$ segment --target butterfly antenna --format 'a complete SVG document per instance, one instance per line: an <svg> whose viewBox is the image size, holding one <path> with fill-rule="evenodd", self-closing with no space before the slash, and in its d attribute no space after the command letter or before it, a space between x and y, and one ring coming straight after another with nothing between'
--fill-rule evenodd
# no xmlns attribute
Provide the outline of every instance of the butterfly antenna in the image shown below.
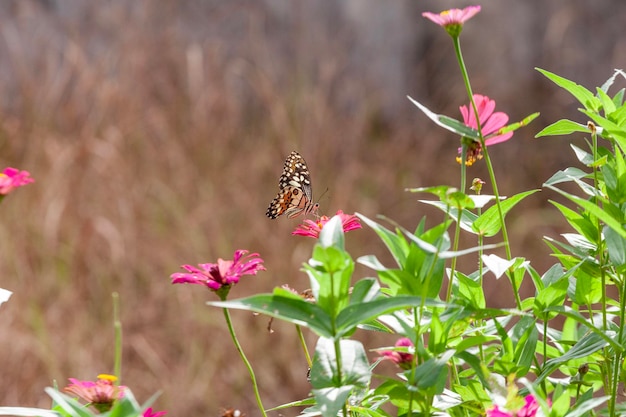
<svg viewBox="0 0 626 417"><path fill-rule="evenodd" d="M319 202L324 195L329 191L329 190L328 186L325 191L321 194L317 201L319 204Z"/></svg>
<svg viewBox="0 0 626 417"><path fill-rule="evenodd" d="M328 186L325 191L321 194L317 200L316 204L319 206L319 203L322 198L329 190ZM318 220L320 218L319 213L318 215L316 211L315 215Z"/></svg>

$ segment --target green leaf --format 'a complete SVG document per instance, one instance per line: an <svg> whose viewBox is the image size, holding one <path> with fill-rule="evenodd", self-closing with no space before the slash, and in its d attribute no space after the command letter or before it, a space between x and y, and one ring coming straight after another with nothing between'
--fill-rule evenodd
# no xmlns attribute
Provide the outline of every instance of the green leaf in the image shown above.
<svg viewBox="0 0 626 417"><path fill-rule="evenodd" d="M626 230L621 223L604 210L593 203L589 201L573 195L550 185L545 185L549 188L564 196L578 205L605 223L610 228L614 230L617 234L623 238L626 238Z"/></svg>
<svg viewBox="0 0 626 417"><path fill-rule="evenodd" d="M571 360L576 359L586 358L608 345L605 340L596 333L589 333L581 338L571 349L561 356L548 360L545 365L542 372L538 377L534 384L539 383L557 369L561 365Z"/></svg>
<svg viewBox="0 0 626 417"><path fill-rule="evenodd" d="M454 296L476 309L486 308L485 295L481 283L477 280L475 280L460 272L456 271L455 275L456 279L452 281Z"/></svg>
<svg viewBox="0 0 626 417"><path fill-rule="evenodd" d="M439 357L434 357L429 359L412 370L405 372L405 375L409 378L409 382L419 390L426 390L433 394L439 394L443 391L447 379L448 367L448 362L453 356L455 352L451 350L446 352Z"/></svg>
<svg viewBox="0 0 626 417"><path fill-rule="evenodd" d="M336 342L329 338L322 337L318 341L316 346L315 355L311 370L311 384L315 389L319 389L333 387L339 387L343 385L350 385L360 388L367 388L371 378L371 371L365 350L361 342L354 340L340 340ZM338 371L337 362L337 353L335 343L339 344L341 367L341 372Z"/></svg>
<svg viewBox="0 0 626 417"><path fill-rule="evenodd" d="M333 337L331 321L330 316L316 304L308 302L296 295L292 296L288 296L284 295L285 290L276 289L276 294L261 294L236 300L212 302L207 302L207 305L217 307L250 311L261 313L289 322L305 327L309 328L321 337Z"/></svg>
<svg viewBox="0 0 626 417"><path fill-rule="evenodd" d="M601 89L600 88L596 88L596 95L598 99L599 99L605 114L607 115L615 111L616 109L615 103L612 101L611 97L607 96L609 95Z"/></svg>
<svg viewBox="0 0 626 417"><path fill-rule="evenodd" d="M562 119L546 127L534 136L537 138L546 136L567 135L578 132L579 133L589 133L589 130L587 126L567 119Z"/></svg>
<svg viewBox="0 0 626 417"><path fill-rule="evenodd" d="M607 246L609 258L615 267L620 271L626 266L626 239L614 230L607 227L603 227L603 232Z"/></svg>
<svg viewBox="0 0 626 417"><path fill-rule="evenodd" d="M313 389L312 391L319 409L323 417L334 417L338 416L340 411L346 403L351 391L354 387L350 386L343 386L341 387L333 388Z"/></svg>
<svg viewBox="0 0 626 417"><path fill-rule="evenodd" d="M325 224L320 233L319 239L319 243L322 247L326 248L331 247L336 247L343 250L345 247L345 241L341 218L337 215L335 215Z"/></svg>
<svg viewBox="0 0 626 417"><path fill-rule="evenodd" d="M435 246L415 235L404 228L400 227L401 231L422 250L428 254L435 255L440 259L448 259L458 257L476 252L482 250L494 249L502 245L497 244L491 245L486 245L479 247L474 247L457 251L451 251L439 249Z"/></svg>
<svg viewBox="0 0 626 417"><path fill-rule="evenodd" d="M574 96L585 108L596 110L598 109L599 105L598 99L590 91L574 82L547 71L539 68L534 68L560 87L564 89Z"/></svg>
<svg viewBox="0 0 626 417"><path fill-rule="evenodd" d="M568 275L563 275L558 280L547 285L542 289L538 291L534 301L535 308L534 306L535 315L542 317L546 317L546 309L555 306L562 305L567 294L567 289L569 284Z"/></svg>
<svg viewBox="0 0 626 417"><path fill-rule="evenodd" d="M361 343L354 340L340 340L335 342L327 338L320 338L317 344L311 372L311 383L314 396L323 416L335 416L344 406L351 392L355 389L365 390L369 385L371 378L371 372L365 351ZM335 344L337 342L340 353L341 372L339 370L337 352Z"/></svg>
<svg viewBox="0 0 626 417"><path fill-rule="evenodd" d="M581 110L582 113L591 118L594 123L598 126L602 126L602 136L606 138L611 136L619 146L621 148L622 152L626 152L626 130L621 126L608 119L601 116L595 112L586 110Z"/></svg>
<svg viewBox="0 0 626 417"><path fill-rule="evenodd" d="M570 167L556 173L549 179L544 183L544 186L549 185L555 185L560 183L573 181L577 181L588 176L587 173L577 168Z"/></svg>
<svg viewBox="0 0 626 417"><path fill-rule="evenodd" d="M550 200L548 201L555 206L562 214L563 216L572 227L589 241L593 242L597 240L598 236L598 230L596 226L585 217L573 210L554 201Z"/></svg>
<svg viewBox="0 0 626 417"><path fill-rule="evenodd" d="M500 129L496 132L488 136L484 139L487 139L491 137L500 135L517 130L522 127L525 127L538 117L541 113L537 112L526 117L522 120L508 125Z"/></svg>
<svg viewBox="0 0 626 417"><path fill-rule="evenodd" d="M352 304L341 311L337 318L336 325L337 336L338 338L356 328L359 324L367 322L382 315L398 310L420 306L422 302L422 297L404 296L397 296L388 298L381 298L368 302ZM431 307L449 307L454 305L441 302L431 299L424 299L424 305Z"/></svg>
<svg viewBox="0 0 626 417"><path fill-rule="evenodd" d="M581 170L576 168L567 168L566 170L560 171L556 173L542 185L546 187L553 186L560 183L569 182L573 182L577 184L581 189L584 193L590 196L594 196L597 194L597 190L592 186L582 181L582 179L588 177L588 174Z"/></svg>
<svg viewBox="0 0 626 417"><path fill-rule="evenodd" d="M2 288L0 288L0 305L5 302L11 297L12 293L11 291L6 290Z"/></svg>
<svg viewBox="0 0 626 417"><path fill-rule="evenodd" d="M409 96L406 97L415 105L428 117L439 126L459 135L477 140L480 138L477 130L473 129L461 122L444 115L436 114Z"/></svg>
<svg viewBox="0 0 626 417"><path fill-rule="evenodd" d="M354 263L347 252L335 246L323 247L317 244L314 249L313 257L308 264L304 265L304 270L309 276L313 293L317 301L317 305L330 315L334 315L349 303L349 297L350 283L354 267Z"/></svg>
<svg viewBox="0 0 626 417"><path fill-rule="evenodd" d="M592 154L572 144L570 144L570 146L574 151L577 158L581 163L587 166L592 166L595 162Z"/></svg>
<svg viewBox="0 0 626 417"><path fill-rule="evenodd" d="M399 266L404 264L405 262L409 247L408 243L401 235L393 233L384 227L359 213L355 213L357 216L373 230L374 230L386 246Z"/></svg>
<svg viewBox="0 0 626 417"><path fill-rule="evenodd" d="M481 359L477 355L472 354L465 350L462 350L457 346L455 357L462 360L472 368L482 384L483 387L488 387L490 384L488 380L488 375L485 374L485 368L482 363ZM468 380L467 382L472 385L472 382L476 383L479 381L474 381Z"/></svg>
<svg viewBox="0 0 626 417"><path fill-rule="evenodd" d="M514 355L516 360L516 364L520 370L517 375L520 377L525 375L532 365L535 358L535 352L538 341L538 332L535 325L536 323L535 318L526 316L521 318L519 322L516 324L514 329L516 333L522 331L522 334L518 337L516 337Z"/></svg>
<svg viewBox="0 0 626 417"><path fill-rule="evenodd" d="M580 305L590 305L600 301L602 294L601 280L597 277L593 277L586 274L577 274L576 278L572 277L570 279L570 286L574 284L575 288L573 295L570 290L569 292L574 302Z"/></svg>
<svg viewBox="0 0 626 417"><path fill-rule="evenodd" d="M459 209L471 209L475 208L474 201L466 194L462 192L458 191L454 191L446 194L443 199L442 202L452 207Z"/></svg>
<svg viewBox="0 0 626 417"><path fill-rule="evenodd" d="M600 338L613 349L621 353L624 351L624 347L619 344L610 336L606 333L613 333L609 331L605 331L601 328L597 327L578 312L567 306L555 306L545 309L549 312L553 312L574 320L587 328L591 332Z"/></svg>
<svg viewBox="0 0 626 417"><path fill-rule="evenodd" d="M350 300L350 304L354 304L358 303L367 302L374 300L380 296L380 286L375 278L365 278L358 281L354 286L351 293Z"/></svg>
<svg viewBox="0 0 626 417"><path fill-rule="evenodd" d="M57 390L50 387L44 389L47 394L51 397L55 404L59 407L66 413L72 417L93 417L93 414L86 408L82 404L78 403L75 399L67 395L62 393Z"/></svg>
<svg viewBox="0 0 626 417"><path fill-rule="evenodd" d="M438 208L444 212L449 214L450 218L454 220L454 221L458 221L458 209L454 207L451 207L440 201L422 200L418 200L419 202L427 204ZM462 229L471 233L476 234L472 227L473 223L478 217L476 214L468 210L463 209L461 216L461 221L460 225Z"/></svg>
<svg viewBox="0 0 626 417"><path fill-rule="evenodd" d="M137 416L141 408L132 394L129 390L125 390L123 398L115 402L114 405L108 413L108 417L118 417Z"/></svg>
<svg viewBox="0 0 626 417"><path fill-rule="evenodd" d="M282 404L272 408L266 409L266 411L272 411L285 409L295 407L299 407L314 406L315 404L315 399L311 397L304 399Z"/></svg>
<svg viewBox="0 0 626 417"><path fill-rule="evenodd" d="M34 408L26 407L0 407L0 415L18 416L29 417L59 417L59 413L50 410Z"/></svg>
<svg viewBox="0 0 626 417"><path fill-rule="evenodd" d="M625 89L623 88L618 91L613 98L613 102L614 102L616 106L623 106L624 102L624 99Z"/></svg>
<svg viewBox="0 0 626 417"><path fill-rule="evenodd" d="M498 233L501 228L501 224L497 206L492 206L474 221L473 228L476 232L484 236L489 237L493 236ZM526 197L540 190L531 190L525 192L519 193L500 202L500 205L503 217L517 204Z"/></svg>
<svg viewBox="0 0 626 417"><path fill-rule="evenodd" d="M622 70L616 69L612 75L605 81L601 87L602 91L608 93L609 88L613 85L617 76L620 75L624 76L626 79L626 75Z"/></svg>
<svg viewBox="0 0 626 417"><path fill-rule="evenodd" d="M404 190L413 193L427 193L432 194L436 196L442 201L446 194L452 190L458 190L454 187L445 185L438 185L440 186L425 187L411 188Z"/></svg>
<svg viewBox="0 0 626 417"><path fill-rule="evenodd" d="M591 412L598 407L606 402L610 397L608 396L602 396L604 397L592 398L586 401L581 404L577 405L566 414L565 417L579 417L588 416L590 412Z"/></svg>

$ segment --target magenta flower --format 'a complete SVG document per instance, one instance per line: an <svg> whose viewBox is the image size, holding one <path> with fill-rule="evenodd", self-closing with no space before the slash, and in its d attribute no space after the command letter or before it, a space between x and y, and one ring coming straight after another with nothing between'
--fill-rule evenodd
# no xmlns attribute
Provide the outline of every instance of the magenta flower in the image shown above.
<svg viewBox="0 0 626 417"><path fill-rule="evenodd" d="M432 21L446 30L452 37L457 38L461 32L463 24L475 15L481 10L481 6L470 6L463 9L452 9L443 11L438 14L427 12L422 13L422 16Z"/></svg>
<svg viewBox="0 0 626 417"><path fill-rule="evenodd" d="M401 338L396 342L395 347L400 349L394 350L387 350L380 352L381 356L385 359L390 360L403 369L407 370L412 368L414 365L414 354L410 352L414 351L414 346L410 339L406 338Z"/></svg>
<svg viewBox="0 0 626 417"><path fill-rule="evenodd" d="M14 189L31 183L35 181L30 175L29 171L20 171L14 168L8 167L0 174L0 195L7 195Z"/></svg>
<svg viewBox="0 0 626 417"><path fill-rule="evenodd" d="M142 415L142 417L161 417L168 413L166 412L168 411L162 411L154 412L152 408L148 408Z"/></svg>
<svg viewBox="0 0 626 417"><path fill-rule="evenodd" d="M189 265L182 265L182 268L188 271L188 273L175 273L171 275L173 284L184 283L198 284L207 286L211 290L216 291L223 290L227 292L231 286L239 282L240 277L244 275L255 275L259 271L266 270L262 265L263 261L257 253L248 254L248 250L238 250L235 251L233 260L228 260L218 259L217 263L213 263L198 264L199 268Z"/></svg>
<svg viewBox="0 0 626 417"><path fill-rule="evenodd" d="M101 374L96 382L90 381L81 381L73 378L69 378L70 384L62 390L68 393L72 394L88 403L100 412L104 412L109 411L115 401L123 397L126 387L122 386L115 386L116 376Z"/></svg>
<svg viewBox="0 0 626 417"><path fill-rule="evenodd" d="M292 232L292 235L297 235L311 237L317 239L323 227L330 219L328 216L322 216L316 221L307 219ZM342 210L338 210L336 215L339 216L342 222L342 226L344 233L353 230L361 228L360 220L354 215L350 215L344 214Z"/></svg>
<svg viewBox="0 0 626 417"><path fill-rule="evenodd" d="M508 412L501 410L496 406L491 410L487 411L487 417L535 417L540 407L536 399L533 395L529 395L525 397L525 405L521 409L516 412Z"/></svg>
<svg viewBox="0 0 626 417"><path fill-rule="evenodd" d="M509 140L512 136L514 132L509 132L502 134L496 133L507 124L509 117L506 113L500 112L494 112L496 104L495 101L486 96L475 94L473 97L476 105L483 136L485 139L485 145L489 146ZM481 145L478 141L472 140L467 141L467 152L465 164L470 166L475 162L483 158ZM464 105L459 108L463 118L464 124L474 129L478 129L475 115L471 105L467 106ZM461 149L459 149L459 155L456 160L461 164Z"/></svg>

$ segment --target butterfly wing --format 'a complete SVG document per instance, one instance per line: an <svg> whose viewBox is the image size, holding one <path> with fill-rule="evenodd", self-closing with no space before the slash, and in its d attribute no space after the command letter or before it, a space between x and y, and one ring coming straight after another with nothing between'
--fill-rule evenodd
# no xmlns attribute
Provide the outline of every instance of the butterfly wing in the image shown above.
<svg viewBox="0 0 626 417"><path fill-rule="evenodd" d="M269 218L274 219L285 213L290 218L296 217L303 212L308 213L317 210L317 204L311 203L312 199L312 190L310 176L306 163L300 154L294 151L287 158L284 165L283 171L279 180L279 191L277 195L268 207L266 214Z"/></svg>

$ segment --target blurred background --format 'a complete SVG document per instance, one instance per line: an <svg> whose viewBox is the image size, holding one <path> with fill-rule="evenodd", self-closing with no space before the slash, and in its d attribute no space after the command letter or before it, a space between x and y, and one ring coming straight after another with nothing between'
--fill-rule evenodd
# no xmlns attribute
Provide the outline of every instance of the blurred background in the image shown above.
<svg viewBox="0 0 626 417"><path fill-rule="evenodd" d="M449 36L420 13L470 5L454 1L298 0L117 0L94 2L75 0L8 0L0 3L0 168L11 166L30 171L37 182L14 192L3 201L0 228L0 286L15 293L0 309L0 405L50 407L43 389L55 382L64 387L69 377L94 380L97 374L113 372L112 292L119 292L124 336L123 381L142 402L161 389L155 408L169 411L171 416L218 416L221 408L234 407L257 417L249 379L227 333L221 312L203 304L217 297L199 286L171 286L169 276L184 263L214 262L218 257L229 259L237 248L260 252L268 271L246 278L231 293L232 298L268 291L285 283L301 291L309 285L299 266L309 258L314 240L289 235L299 220L265 218L265 209L276 193L283 160L294 149L308 160L316 198L328 189L320 201L322 213L357 211L371 217L382 213L412 230L424 215L432 226L443 218L416 200L425 197L404 192L405 187L459 184L459 167L455 160L458 138L430 123L406 98L408 94L434 111L458 118L466 97ZM584 145L584 137L533 139L536 132L564 116L585 123L573 99L533 69L539 66L593 89L626 64L626 7L621 0L590 2L582 0L485 2L482 11L464 27L461 43L475 92L490 96L514 122L538 110L542 117L515 133L513 140L490 149L503 196L539 187L556 171L577 163L568 144ZM270 407L307 397L306 365L292 326L274 322L274 333L267 333L267 318L234 311L235 327L257 372L265 405ZM526 256L541 273L553 263L541 238L569 230L548 201L556 196L544 190L523 201L508 218L514 256ZM374 253L391 266L385 248L369 229L349 233L346 244L354 257ZM507 281L490 284L489 306L511 306L515 303ZM371 348L393 344L396 338L357 334ZM468 177L488 178L483 161L470 168ZM465 272L473 271L477 260L468 256ZM356 277L372 275L368 269L357 267ZM282 415L296 415L298 410L285 410ZM311 350L316 338L307 335ZM475 244L470 236L463 245Z"/></svg>

